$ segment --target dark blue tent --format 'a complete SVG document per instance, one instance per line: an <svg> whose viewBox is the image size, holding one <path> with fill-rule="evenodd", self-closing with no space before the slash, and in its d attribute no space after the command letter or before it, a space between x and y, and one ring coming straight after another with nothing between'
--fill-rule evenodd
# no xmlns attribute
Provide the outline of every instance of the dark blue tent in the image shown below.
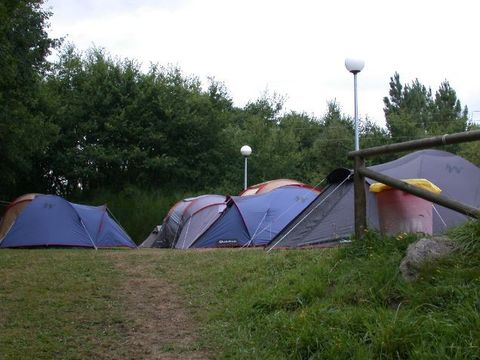
<svg viewBox="0 0 480 360"><path fill-rule="evenodd" d="M220 247L227 246L265 246L286 226L316 198L317 192L311 189L294 186L285 186L266 193L246 196L231 196L218 219L199 235L198 232L192 232L192 236L177 244L177 247L186 248ZM188 231L188 224L185 224L184 231Z"/></svg>
<svg viewBox="0 0 480 360"><path fill-rule="evenodd" d="M109 216L106 206L92 206L73 204L58 196L52 195L38 195L21 212L3 239L0 239L0 248L48 246L68 246L97 248L118 247L137 247L123 229Z"/></svg>

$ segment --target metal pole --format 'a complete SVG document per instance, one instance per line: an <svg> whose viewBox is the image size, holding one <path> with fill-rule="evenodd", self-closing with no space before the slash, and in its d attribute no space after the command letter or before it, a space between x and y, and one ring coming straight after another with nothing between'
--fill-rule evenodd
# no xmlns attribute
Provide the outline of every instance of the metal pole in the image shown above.
<svg viewBox="0 0 480 360"><path fill-rule="evenodd" d="M248 189L247 188L247 168L248 158L249 157L245 156L244 169L244 190Z"/></svg>
<svg viewBox="0 0 480 360"><path fill-rule="evenodd" d="M355 72L354 75L354 111L355 131L355 150L357 151L360 149L359 140L358 117L358 109L357 88L357 72Z"/></svg>
<svg viewBox="0 0 480 360"><path fill-rule="evenodd" d="M365 165L365 159L357 155L354 160L354 203L355 225L355 234L358 240L364 236L367 225L367 216L366 199L365 178L360 171Z"/></svg>

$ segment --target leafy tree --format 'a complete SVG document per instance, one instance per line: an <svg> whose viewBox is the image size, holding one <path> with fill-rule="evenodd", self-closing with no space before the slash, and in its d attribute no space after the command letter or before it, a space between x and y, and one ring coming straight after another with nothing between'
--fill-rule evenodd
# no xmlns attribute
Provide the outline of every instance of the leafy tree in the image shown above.
<svg viewBox="0 0 480 360"><path fill-rule="evenodd" d="M231 141L232 156L234 160L226 173L237 192L243 178L243 160L239 155L239 148L246 143L252 147L253 152L249 160L249 185L277 178L292 178L307 181L307 166L304 156L304 152L310 149L315 137L318 132L314 129L319 126L314 121L304 114L290 113L281 115L282 102L275 93L272 97L264 93L263 97L246 105L244 109L235 109L232 116L233 122L230 122L226 132L227 136Z"/></svg>
<svg viewBox="0 0 480 360"><path fill-rule="evenodd" d="M50 143L55 136L57 129L50 122L46 113L47 101L40 93L39 89L42 82L42 76L48 68L47 56L51 48L57 45L58 41L49 38L45 30L50 13L41 9L42 0L8 0L0 3L0 110L0 171L2 175L0 179L0 196L10 198L27 191L39 191L36 182L42 179L37 171L37 159L47 150Z"/></svg>
<svg viewBox="0 0 480 360"><path fill-rule="evenodd" d="M310 174L313 182L317 183L322 180L333 170L338 167L351 167L351 163L348 157L348 152L354 150L354 125L352 120L341 113L341 109L336 102L329 102L327 111L322 120L322 130L318 137L313 143L311 152L309 157L309 161L316 163L318 167L315 173Z"/></svg>
<svg viewBox="0 0 480 360"><path fill-rule="evenodd" d="M179 69L154 66L144 75L134 61L113 59L101 49L92 49L86 55L78 54L72 46L66 46L48 81L47 87L50 97L56 100L57 105L54 118L61 130L61 135L51 152L45 167L54 190L66 194L104 187L118 191L132 184L145 187L172 187L200 189L214 185L222 175L222 160L227 142L222 133L225 127L232 104L221 84L212 81L207 92L203 92L198 78L184 76Z"/></svg>
<svg viewBox="0 0 480 360"><path fill-rule="evenodd" d="M417 79L410 84L404 85L401 84L399 74L396 72L390 80L390 84L389 97L384 97L384 110L387 122L387 127L392 138L396 142L398 142L444 134L465 131L467 123L467 115L468 111L466 107L462 110L461 103L457 98L455 92L447 81L443 82L433 98L431 90L422 85ZM456 147L449 147L449 151L455 151Z"/></svg>
<svg viewBox="0 0 480 360"><path fill-rule="evenodd" d="M320 168L320 163L315 161L316 157L313 150L313 146L315 142L319 137L323 130L323 126L320 120L309 116L304 113L301 114L292 112L281 117L279 125L282 132L286 132L293 133L297 139L295 148L289 150L298 152L297 156L296 171L296 175L295 179L308 183L317 180L317 174Z"/></svg>
<svg viewBox="0 0 480 360"><path fill-rule="evenodd" d="M299 165L301 160L298 148L299 143L298 138L293 129L286 129L281 127L276 124L269 126L263 122L257 117L252 117L249 122L249 134L250 142L255 152L252 157L252 177L256 179L255 183L278 178L300 178Z"/></svg>
<svg viewBox="0 0 480 360"><path fill-rule="evenodd" d="M141 113L137 107L139 70L134 62L115 62L107 57L101 50L93 50L87 54L86 61L71 47L66 47L47 84L50 97L56 99L57 106L54 115L55 122L61 128L61 135L50 153L46 166L50 166L44 170L51 175L50 180L55 191L65 194L71 193L77 189L89 189L107 184L113 188L120 188L122 184L137 168L142 155L138 147L142 145L137 141L132 142L132 136L139 131L137 119L133 124L130 120L134 114L141 117Z"/></svg>
<svg viewBox="0 0 480 360"><path fill-rule="evenodd" d="M275 123L278 121L285 102L285 97L284 97L274 92L271 96L266 90L260 98L252 102L247 103L244 109L245 112L250 115L255 115L260 117L265 121L269 121Z"/></svg>
<svg viewBox="0 0 480 360"><path fill-rule="evenodd" d="M360 131L360 140L362 148L368 148L386 145L392 142L391 138L389 136L387 129L381 127L366 118L364 122L362 123ZM367 165L371 165L390 161L396 158L397 156L393 154L388 155L384 155L376 156L370 159L367 159Z"/></svg>
<svg viewBox="0 0 480 360"><path fill-rule="evenodd" d="M476 165L480 167L480 141L474 141L472 142L468 142L459 144L459 149L458 154L471 162ZM472 124L467 124L467 130L480 130L480 125Z"/></svg>
<svg viewBox="0 0 480 360"><path fill-rule="evenodd" d="M395 73L394 77L390 79L390 90L389 92L390 98L384 97L384 111L386 118L387 128L391 136L395 142L400 142L427 136L429 131L429 126L431 122L433 105L431 91L432 90L428 89L417 80L413 81L411 85L407 85L403 86L400 82L399 74Z"/></svg>
<svg viewBox="0 0 480 360"><path fill-rule="evenodd" d="M224 136L224 131L227 126L226 122L229 118L227 114L231 108L231 102L221 90L221 85L212 82L207 93L202 92L200 81L194 77L184 77L177 68L172 71L168 71L161 77L160 102L167 116L167 120L164 127L168 144L167 155L178 158L175 167L170 169L169 177L174 180L173 184L196 189L200 189L213 186L221 182L224 171L226 148L230 140Z"/></svg>
<svg viewBox="0 0 480 360"><path fill-rule="evenodd" d="M437 134L441 134L461 132L467 130L468 112L467 106L462 111L461 103L457 98L455 90L451 88L449 82L445 80L440 86L435 95L432 126L432 133Z"/></svg>

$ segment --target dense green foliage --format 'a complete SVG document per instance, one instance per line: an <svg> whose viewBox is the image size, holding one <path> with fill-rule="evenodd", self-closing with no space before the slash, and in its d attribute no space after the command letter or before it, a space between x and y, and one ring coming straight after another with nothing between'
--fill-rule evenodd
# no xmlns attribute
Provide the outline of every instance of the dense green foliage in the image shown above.
<svg viewBox="0 0 480 360"><path fill-rule="evenodd" d="M46 57L49 53L50 48L57 43L48 37L45 31L46 22L50 14L42 10L40 6L43 1L37 0L8 0L0 2L0 155L0 194L1 198L16 196L25 189L33 189L37 180L41 178L43 174L37 169L36 162L42 155L55 138L58 128L48 120L47 100L41 95L42 78L48 68Z"/></svg>
<svg viewBox="0 0 480 360"><path fill-rule="evenodd" d="M182 196L212 192L236 195L243 187L243 162L238 149L248 143L254 150L249 162L249 184L277 178L292 178L314 185L319 184L332 169L342 166L351 167L346 155L353 147L353 120L344 115L339 104L330 101L324 114L319 117L283 110L283 98L275 94L266 94L242 107L235 106L225 86L211 78L206 88L197 77L185 74L178 68L153 65L145 72L135 60L114 58L104 50L93 48L82 54L73 46L48 37L47 33L49 13L42 9L42 0L19 0L0 3L0 170L0 200L7 201L26 192L56 193L78 201L93 201L105 198L102 193L118 195L122 198L130 198L134 209L140 209L140 198L167 198L161 204L171 203L171 194ZM469 129L467 113L446 80L434 94L417 80L409 84L401 84L399 74L391 78L389 96L384 99L387 128L383 129L368 119L361 120L361 146L366 147ZM479 163L477 143L448 148ZM154 211L158 224L169 207L159 204ZM151 225L149 221L142 229L127 227L130 232L145 233ZM54 47L58 50L53 64L47 61L47 56ZM375 162L390 161L391 157L380 157ZM124 221L130 217L121 215L120 221ZM132 193L141 194L139 198L132 197ZM113 197L114 202L124 201Z"/></svg>
<svg viewBox="0 0 480 360"><path fill-rule="evenodd" d="M131 303L127 300L132 289L124 286L126 280L134 278L136 286L145 286L141 278L157 279L158 284L150 282L145 290L148 294L139 311L146 311L145 305L156 306L149 291L168 284L170 289L177 289L178 307L193 313L200 324L198 343L190 344L190 348L199 348L220 359L477 359L480 352L480 223L472 222L451 232L458 245L458 250L445 258L425 264L416 282L404 282L398 268L407 247L415 238L409 237L384 238L374 233L341 248L276 251L269 253L256 249L197 251L183 251L152 249L129 251L57 250L0 250L0 333L1 357L7 359L25 358L25 354L35 354L36 359L119 358L138 357L136 338L126 336L132 331L155 331L146 324L132 322ZM173 345L163 349L167 355L177 356L182 349ZM141 272L129 273L132 268Z"/></svg>
<svg viewBox="0 0 480 360"><path fill-rule="evenodd" d="M461 132L467 130L467 119L468 111L466 107L462 109L460 101L457 99L455 90L451 88L450 84L445 80L441 85L433 97L431 89L428 89L417 80L413 81L411 84L401 85L399 73L395 73L390 80L390 89L389 93L390 97L385 97L384 102L385 106L384 110L388 129L393 139L397 142L438 135ZM450 146L448 149L455 152L459 150L459 146L454 147Z"/></svg>

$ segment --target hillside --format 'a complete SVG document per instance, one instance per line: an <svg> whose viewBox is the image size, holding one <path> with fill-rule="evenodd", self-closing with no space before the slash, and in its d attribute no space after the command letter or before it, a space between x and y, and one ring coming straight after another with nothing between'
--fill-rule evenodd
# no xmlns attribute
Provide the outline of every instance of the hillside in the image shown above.
<svg viewBox="0 0 480 360"><path fill-rule="evenodd" d="M478 243L480 225L472 223L454 232L460 249L447 258L425 265L417 282L407 283L401 277L398 266L412 237L382 238L375 234L368 234L365 239L341 248L276 251L269 253L259 250L176 251L172 250L104 251L52 249L38 250L0 250L0 346L2 359L100 358L221 359L269 359L434 358L476 358L480 352L480 247Z"/></svg>

